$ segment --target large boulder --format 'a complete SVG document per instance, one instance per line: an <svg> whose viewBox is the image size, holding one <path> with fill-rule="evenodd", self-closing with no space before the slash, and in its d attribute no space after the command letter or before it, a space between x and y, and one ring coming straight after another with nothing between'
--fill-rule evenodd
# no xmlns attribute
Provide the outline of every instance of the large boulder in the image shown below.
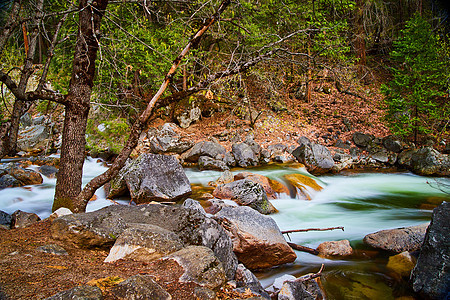
<svg viewBox="0 0 450 300"><path fill-rule="evenodd" d="M175 132L176 125L172 123L166 123L157 129L153 129L148 131L147 135L149 140L149 146L152 153L162 154L163 153L175 153L180 154L186 151L192 147L193 143L183 138Z"/></svg>
<svg viewBox="0 0 450 300"><path fill-rule="evenodd" d="M426 231L429 224L426 223L421 225L415 226L398 228L394 229L383 230L370 234L366 235L363 240L366 244L378 249L399 253L406 251L415 251L419 249L423 243Z"/></svg>
<svg viewBox="0 0 450 300"><path fill-rule="evenodd" d="M22 168L15 164L9 164L5 169L8 173L8 174L12 176L21 182L22 182L22 185L30 185L41 184L43 181L42 175L33 170L27 169Z"/></svg>
<svg viewBox="0 0 450 300"><path fill-rule="evenodd" d="M176 158L172 156L153 154L141 154L136 160L126 165L110 183L109 197L112 198L123 195L128 190L133 201L138 204L154 201L174 201L181 200L187 197L192 193L190 183L181 165Z"/></svg>
<svg viewBox="0 0 450 300"><path fill-rule="evenodd" d="M443 202L441 205L434 209L430 226L428 227L423 245L420 251L417 263L412 273L411 279L414 291L422 294L431 299L447 299L450 294L450 206L450 202Z"/></svg>
<svg viewBox="0 0 450 300"><path fill-rule="evenodd" d="M427 176L433 175L444 176L450 176L450 159L448 155L439 153L439 152L431 147L424 147L414 152L411 156L411 162L410 160L412 170L417 174Z"/></svg>
<svg viewBox="0 0 450 300"><path fill-rule="evenodd" d="M223 146L218 143L214 141L202 141L197 143L188 151L182 154L182 159L187 162L197 162L200 156L207 156L216 159L220 158L224 156L226 152L226 150Z"/></svg>
<svg viewBox="0 0 450 300"><path fill-rule="evenodd" d="M257 155L254 151L251 146L246 143L239 143L237 144L233 144L232 147L232 153L236 161L237 165L244 168L258 165L259 159Z"/></svg>
<svg viewBox="0 0 450 300"><path fill-rule="evenodd" d="M52 236L57 239L63 240L81 247L104 247L108 248L112 246L117 238L128 228L136 227L136 223L155 225L175 233L184 245L194 245L205 246L211 249L217 258L221 261L229 279L234 278L237 263L237 259L233 252L232 242L222 227L214 220L197 211L182 207L175 207L156 204L148 204L137 206L129 206L119 205L109 206L93 212L68 215L60 217L54 220L51 227Z"/></svg>
<svg viewBox="0 0 450 300"><path fill-rule="evenodd" d="M155 225L145 224L137 224L132 227L124 230L117 239L114 244L104 262L113 262L120 259L131 259L141 261L148 262L182 249L184 245L176 234L168 230Z"/></svg>
<svg viewBox="0 0 450 300"><path fill-rule="evenodd" d="M261 269L292 262L296 259L296 255L290 246L288 245L275 222L272 218L265 216L250 208L245 207L224 207L214 216L221 221L223 225L232 238L233 244L233 249L239 259L248 269Z"/></svg>
<svg viewBox="0 0 450 300"><path fill-rule="evenodd" d="M309 172L319 174L324 173L330 171L334 165L334 161L330 151L324 146L310 142L305 138L302 142L302 144L293 151L292 154L299 162L305 165Z"/></svg>
<svg viewBox="0 0 450 300"><path fill-rule="evenodd" d="M213 193L213 196L220 199L228 199L232 200L238 204L244 206L248 206L264 214L268 214L276 211L276 210L269 201L263 187L260 184L248 179L240 179L242 180L237 180L230 183L224 184L217 186Z"/></svg>
<svg viewBox="0 0 450 300"><path fill-rule="evenodd" d="M242 172L240 173L239 173L234 176L234 180L236 180L247 179L260 184L263 188L266 194L269 198L276 198L276 193L272 187L273 181L267 177L262 175L248 172Z"/></svg>
<svg viewBox="0 0 450 300"><path fill-rule="evenodd" d="M0 190L7 188L24 186L23 185L23 183L12 176L8 174L7 174L0 176Z"/></svg>

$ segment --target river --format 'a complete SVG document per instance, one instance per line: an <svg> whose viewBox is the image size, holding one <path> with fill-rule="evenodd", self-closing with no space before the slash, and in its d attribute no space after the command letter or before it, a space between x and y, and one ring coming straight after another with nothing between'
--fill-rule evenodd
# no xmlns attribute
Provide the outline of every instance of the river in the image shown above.
<svg viewBox="0 0 450 300"><path fill-rule="evenodd" d="M286 274L298 276L311 272L317 272L324 263L324 269L321 281L329 299L393 299L405 296L413 297L405 278L401 279L386 267L388 256L369 249L361 242L365 235L380 230L421 224L430 221L433 207L444 200L450 200L448 195L436 188L436 180L450 184L450 178L433 179L414 175L408 172L381 173L343 172L337 175L314 178L323 188L320 192L310 191L312 200L308 200L283 194L271 202L280 212L272 215L281 230L343 226L345 230L293 233L288 236L293 243L316 248L321 242L348 239L358 255L349 259L324 259L307 253L297 252L298 258L294 263L256 273L265 288L270 285L276 277ZM18 209L38 214L42 219L50 215L56 179L44 178L44 184L22 188L9 188L0 191L0 210L11 213ZM277 165L247 170L284 183L284 175L297 173L309 175L303 168ZM209 181L217 180L221 173L214 171L198 171L194 169L186 169L186 173L192 185L207 187ZM84 183L107 169L102 164L93 159L88 158L84 166ZM106 198L102 189L96 192L97 200L88 203L87 211L92 211L113 203ZM122 204L127 204L128 200L117 200ZM237 173L243 170L237 170L232 173Z"/></svg>

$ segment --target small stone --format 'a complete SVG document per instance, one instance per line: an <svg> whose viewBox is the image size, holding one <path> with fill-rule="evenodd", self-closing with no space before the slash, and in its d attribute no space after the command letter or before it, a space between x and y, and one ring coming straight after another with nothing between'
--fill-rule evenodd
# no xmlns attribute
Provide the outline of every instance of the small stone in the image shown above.
<svg viewBox="0 0 450 300"><path fill-rule="evenodd" d="M337 258L349 256L353 254L353 250L348 240L341 240L339 241L329 241L321 243L317 248L317 251L319 251L319 256L327 258Z"/></svg>
<svg viewBox="0 0 450 300"><path fill-rule="evenodd" d="M57 255L68 255L67 251L62 247L58 245L54 244L47 244L49 245L44 245L37 248L35 249L38 251L50 254Z"/></svg>

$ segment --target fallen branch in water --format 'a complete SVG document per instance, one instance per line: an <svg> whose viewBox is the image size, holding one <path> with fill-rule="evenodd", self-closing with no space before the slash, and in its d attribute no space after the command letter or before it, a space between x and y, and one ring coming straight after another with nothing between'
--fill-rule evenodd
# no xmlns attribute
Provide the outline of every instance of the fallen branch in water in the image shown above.
<svg viewBox="0 0 450 300"><path fill-rule="evenodd" d="M288 244L291 248L295 250L309 253L314 255L318 255L320 253L315 249L299 245L289 242L288 243Z"/></svg>
<svg viewBox="0 0 450 300"><path fill-rule="evenodd" d="M297 232L317 231L324 231L340 229L343 231L344 231L344 227L343 226L339 226L339 227L320 228L312 228L302 229L292 230L284 231L280 232L283 234L287 234Z"/></svg>

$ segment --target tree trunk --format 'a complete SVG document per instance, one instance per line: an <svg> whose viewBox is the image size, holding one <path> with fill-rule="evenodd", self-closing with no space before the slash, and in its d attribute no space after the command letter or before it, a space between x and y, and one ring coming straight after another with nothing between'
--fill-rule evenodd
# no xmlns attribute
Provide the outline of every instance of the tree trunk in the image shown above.
<svg viewBox="0 0 450 300"><path fill-rule="evenodd" d="M366 64L366 48L364 28L363 19L363 13L365 0L357 0L356 3L356 10L355 30L356 36L355 43L356 53L356 57L358 60L357 64L361 66L365 66Z"/></svg>
<svg viewBox="0 0 450 300"><path fill-rule="evenodd" d="M95 72L95 62L99 46L96 34L99 32L101 20L109 0L98 0L89 5L88 0L80 0L79 5L80 10L79 17L79 28L73 63L73 68L71 80L69 86L69 92L66 99L64 126L62 138L63 142L61 148L60 166L57 177L57 182L55 192L55 197L52 209L53 211L61 207L66 207L75 212L79 212L79 208L75 202L75 198L81 193L82 177L82 172L85 156L85 134L90 106L90 100Z"/></svg>

